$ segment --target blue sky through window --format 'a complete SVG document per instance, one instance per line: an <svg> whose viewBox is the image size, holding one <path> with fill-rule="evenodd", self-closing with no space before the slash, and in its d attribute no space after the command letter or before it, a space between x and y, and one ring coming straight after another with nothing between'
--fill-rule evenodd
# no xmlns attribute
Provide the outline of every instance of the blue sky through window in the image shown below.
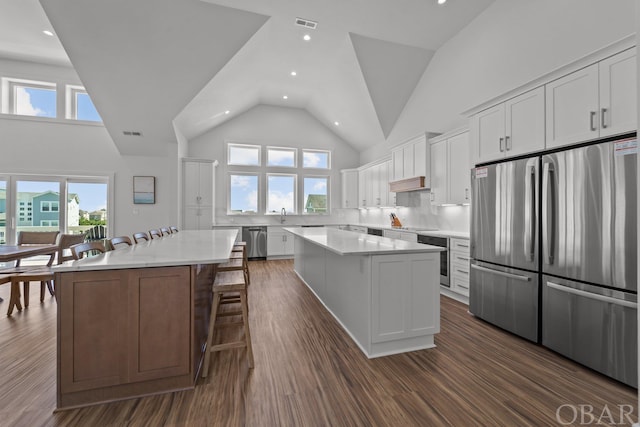
<svg viewBox="0 0 640 427"><path fill-rule="evenodd" d="M102 120L89 96L87 93L80 93L82 92L76 94L77 120L96 121L102 121Z"/></svg>
<svg viewBox="0 0 640 427"><path fill-rule="evenodd" d="M55 88L49 89L19 86L16 89L15 112L19 115L23 115L56 118L56 92Z"/></svg>
<svg viewBox="0 0 640 427"><path fill-rule="evenodd" d="M258 208L258 179L257 175L236 175L232 174L230 177L230 200L229 207L232 212L257 212Z"/></svg>
<svg viewBox="0 0 640 427"><path fill-rule="evenodd" d="M304 150L303 153L303 168L321 168L325 169L329 168L329 152L313 151L308 151Z"/></svg>
<svg viewBox="0 0 640 427"><path fill-rule="evenodd" d="M283 207L287 213L295 213L295 177L291 175L268 175L267 180L268 189L267 208L267 213L280 213Z"/></svg>

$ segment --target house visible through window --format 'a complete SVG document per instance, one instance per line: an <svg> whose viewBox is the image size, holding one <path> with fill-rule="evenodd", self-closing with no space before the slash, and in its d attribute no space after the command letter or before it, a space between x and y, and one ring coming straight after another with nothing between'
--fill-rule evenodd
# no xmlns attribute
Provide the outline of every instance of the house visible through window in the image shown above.
<svg viewBox="0 0 640 427"><path fill-rule="evenodd" d="M328 213L329 206L328 205L328 189L329 177L305 177L303 182L304 192L304 213Z"/></svg>

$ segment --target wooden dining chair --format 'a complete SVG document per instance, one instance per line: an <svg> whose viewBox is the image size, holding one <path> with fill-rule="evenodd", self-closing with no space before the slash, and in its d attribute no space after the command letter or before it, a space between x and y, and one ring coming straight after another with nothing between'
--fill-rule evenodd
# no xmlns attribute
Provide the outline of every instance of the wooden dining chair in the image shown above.
<svg viewBox="0 0 640 427"><path fill-rule="evenodd" d="M164 227L160 228L160 230L163 235L168 235L172 234L172 231L167 227Z"/></svg>
<svg viewBox="0 0 640 427"><path fill-rule="evenodd" d="M133 243L132 243L131 239L127 236L117 236L119 237L114 237L107 240L109 247L110 250L114 250L116 249L116 245L122 245L121 247L125 246L124 245L128 246L132 246Z"/></svg>
<svg viewBox="0 0 640 427"><path fill-rule="evenodd" d="M151 238L151 239L162 238L163 236L162 232L158 229L151 229L150 231L149 229L149 234Z"/></svg>
<svg viewBox="0 0 640 427"><path fill-rule="evenodd" d="M83 258L87 254L96 252L101 253L107 252L104 246L101 242L95 241L93 242L88 242L72 245L70 248L74 260L78 260Z"/></svg>
<svg viewBox="0 0 640 427"><path fill-rule="evenodd" d="M17 238L17 245L38 244L56 244L59 231L43 232L19 231ZM46 265L52 265L56 254L52 254L50 260ZM20 259L16 261L15 267L19 267L21 260Z"/></svg>
<svg viewBox="0 0 640 427"><path fill-rule="evenodd" d="M170 226L170 229L172 233L176 233L179 232L178 228L174 226Z"/></svg>
<svg viewBox="0 0 640 427"><path fill-rule="evenodd" d="M74 259L70 252L70 246L84 242L85 238L85 234L60 234L58 239L58 243L57 264L60 264L66 261L72 260Z"/></svg>
<svg viewBox="0 0 640 427"><path fill-rule="evenodd" d="M148 241L150 240L149 236L147 233L143 232L137 232L133 234L133 239L136 244L140 242L141 240Z"/></svg>

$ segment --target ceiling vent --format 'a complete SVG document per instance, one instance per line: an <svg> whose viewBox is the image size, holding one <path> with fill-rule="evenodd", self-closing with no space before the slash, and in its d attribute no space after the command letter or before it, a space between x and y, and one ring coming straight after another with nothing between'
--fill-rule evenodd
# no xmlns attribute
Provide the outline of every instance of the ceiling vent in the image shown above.
<svg viewBox="0 0 640 427"><path fill-rule="evenodd" d="M317 25L317 22L301 18L296 18L295 23L297 24L296 25L311 29L316 29Z"/></svg>
<svg viewBox="0 0 640 427"><path fill-rule="evenodd" d="M142 135L142 133L138 131L123 131L123 134L127 136L134 136L141 137Z"/></svg>

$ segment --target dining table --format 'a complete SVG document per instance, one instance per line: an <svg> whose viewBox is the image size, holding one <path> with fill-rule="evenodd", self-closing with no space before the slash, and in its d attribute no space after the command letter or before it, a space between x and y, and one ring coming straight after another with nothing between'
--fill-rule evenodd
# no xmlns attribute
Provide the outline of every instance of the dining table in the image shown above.
<svg viewBox="0 0 640 427"><path fill-rule="evenodd" d="M23 245L0 245L0 263L11 262L35 256L44 255L54 255L58 250L58 244L25 244ZM0 302L4 300L0 297ZM2 271L0 268L0 274Z"/></svg>

